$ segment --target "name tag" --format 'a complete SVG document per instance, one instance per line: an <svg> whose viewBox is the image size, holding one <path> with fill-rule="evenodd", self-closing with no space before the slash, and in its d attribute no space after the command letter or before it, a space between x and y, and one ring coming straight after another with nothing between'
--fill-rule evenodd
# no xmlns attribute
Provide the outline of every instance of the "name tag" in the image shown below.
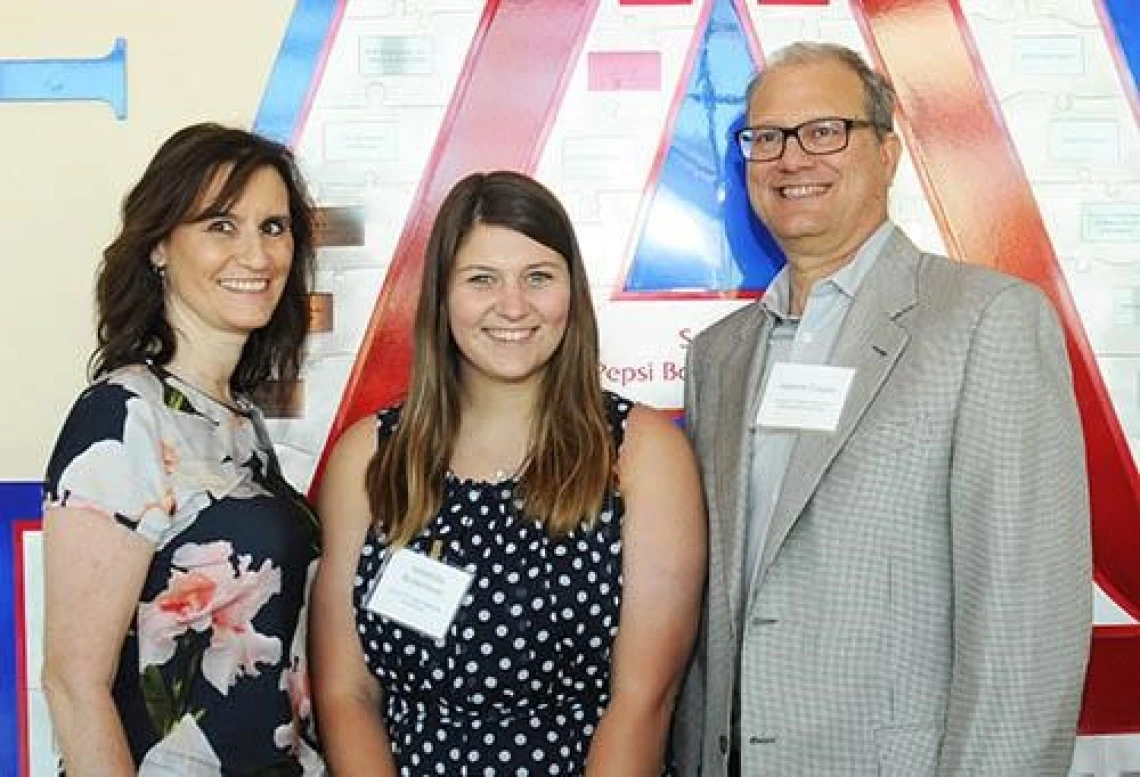
<svg viewBox="0 0 1140 777"><path fill-rule="evenodd" d="M472 573L451 566L406 548L401 548L392 554L365 604L369 610L415 630L436 640L441 640L446 634L473 579Z"/></svg>
<svg viewBox="0 0 1140 777"><path fill-rule="evenodd" d="M855 373L855 369L823 365L779 362L773 365L755 422L761 426L809 431L832 432L836 429Z"/></svg>

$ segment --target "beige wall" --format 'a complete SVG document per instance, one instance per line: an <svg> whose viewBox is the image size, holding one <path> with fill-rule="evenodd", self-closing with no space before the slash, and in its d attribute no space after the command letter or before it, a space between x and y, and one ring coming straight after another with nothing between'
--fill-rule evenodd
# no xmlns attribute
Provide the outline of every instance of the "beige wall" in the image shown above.
<svg viewBox="0 0 1140 777"><path fill-rule="evenodd" d="M294 3L284 0L197 0L190 2L143 0L38 0L34 3L0 0L0 59L98 57L108 53L116 36L127 39L128 117L120 122L104 102L0 102L0 296L0 480L38 480L64 414L85 382L85 362L94 342L92 297L93 277L103 247L116 230L120 199L139 174L158 144L177 127L206 118L248 127L252 123Z"/></svg>

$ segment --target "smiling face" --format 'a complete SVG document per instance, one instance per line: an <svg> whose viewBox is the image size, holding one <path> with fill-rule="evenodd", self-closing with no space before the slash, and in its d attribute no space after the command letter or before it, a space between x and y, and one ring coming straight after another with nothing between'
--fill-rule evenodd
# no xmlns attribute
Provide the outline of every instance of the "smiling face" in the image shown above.
<svg viewBox="0 0 1140 777"><path fill-rule="evenodd" d="M267 325L280 299L293 261L294 243L290 227L288 191L278 172L270 166L254 171L237 200L225 212L215 213L209 209L225 182L227 170L220 170L203 193L190 221L179 224L152 252L151 263L165 270L165 315L175 333L180 352L187 343L199 349L225 343L243 344L250 333Z"/></svg>
<svg viewBox="0 0 1140 777"><path fill-rule="evenodd" d="M469 386L474 381L537 385L550 359L562 341L569 317L571 290L567 262L559 253L510 228L477 223L460 244L448 280L446 305L450 330L459 353L459 375L462 383Z"/></svg>
<svg viewBox="0 0 1140 777"><path fill-rule="evenodd" d="M751 205L787 254L789 261L798 266L826 266L846 262L887 216L888 190L900 156L899 140L892 132L879 139L872 128L851 129L847 149L830 155L807 155L794 137L788 139L783 156L772 161L747 163L747 183ZM780 65L769 71L751 97L747 117L749 126L763 125L789 127L824 116L868 120L863 85L856 73L838 61L824 59L816 62Z"/></svg>

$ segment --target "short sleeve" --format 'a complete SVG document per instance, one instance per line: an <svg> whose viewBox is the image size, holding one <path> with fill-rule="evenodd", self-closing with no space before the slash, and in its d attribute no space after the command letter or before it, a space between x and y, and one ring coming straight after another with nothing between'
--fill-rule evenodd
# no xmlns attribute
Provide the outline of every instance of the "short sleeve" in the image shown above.
<svg viewBox="0 0 1140 777"><path fill-rule="evenodd" d="M174 456L162 438L157 414L152 404L125 385L104 381L91 386L80 395L63 426L48 465L45 480L45 510L54 507L75 507L104 513L157 545L170 525L175 500L164 463Z"/></svg>

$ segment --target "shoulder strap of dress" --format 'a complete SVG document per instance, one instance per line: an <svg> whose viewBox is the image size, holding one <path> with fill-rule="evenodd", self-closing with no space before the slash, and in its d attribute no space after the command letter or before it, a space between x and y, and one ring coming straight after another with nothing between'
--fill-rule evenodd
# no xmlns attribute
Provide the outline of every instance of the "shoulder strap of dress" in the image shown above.
<svg viewBox="0 0 1140 777"><path fill-rule="evenodd" d="M608 390L604 392L604 397L607 420L610 426L611 435L616 450L620 450L625 434L625 423L634 402Z"/></svg>

